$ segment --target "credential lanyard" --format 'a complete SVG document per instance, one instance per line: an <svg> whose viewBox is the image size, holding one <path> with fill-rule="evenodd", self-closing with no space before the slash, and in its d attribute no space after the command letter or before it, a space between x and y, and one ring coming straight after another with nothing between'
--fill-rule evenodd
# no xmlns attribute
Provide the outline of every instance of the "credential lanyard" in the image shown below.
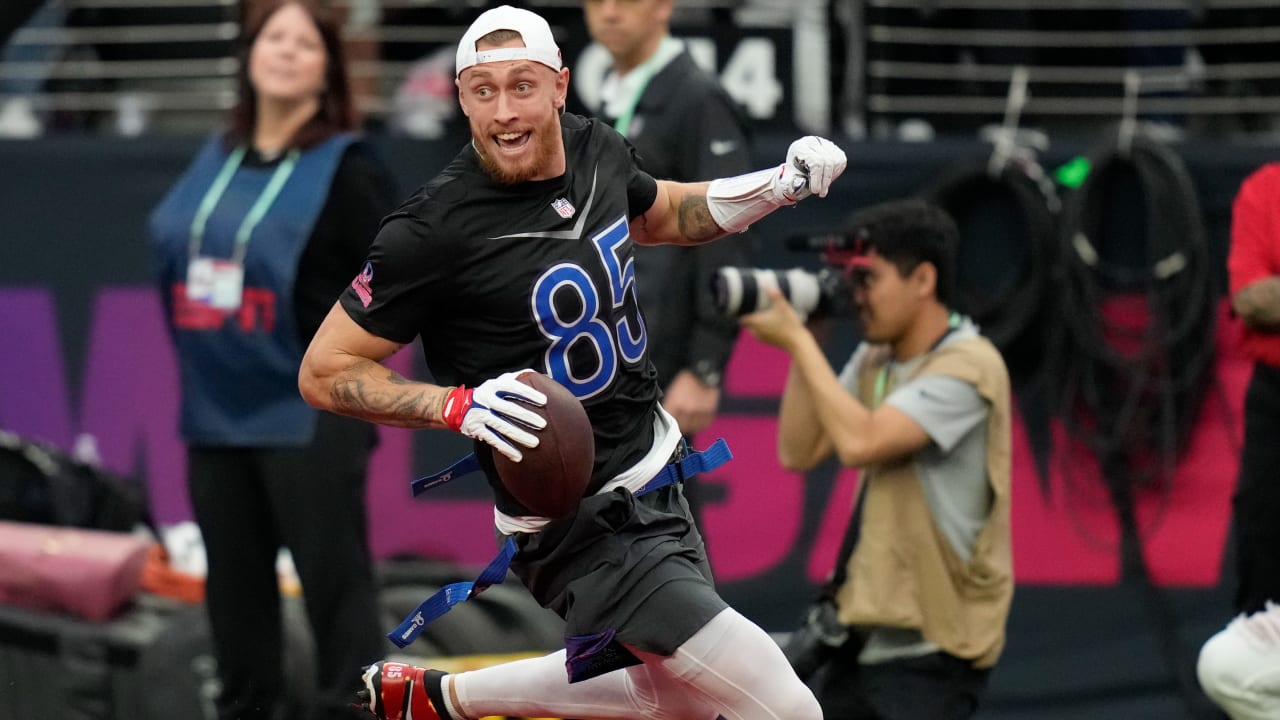
<svg viewBox="0 0 1280 720"><path fill-rule="evenodd" d="M644 74L629 104L614 122L614 129L624 137L628 136L628 132L633 121L636 109L641 98L654 74L653 59L652 59L636 70Z"/></svg>
<svg viewBox="0 0 1280 720"><path fill-rule="evenodd" d="M620 113L613 125L614 129L626 138L634 119L636 109L640 100L660 65L664 65L673 55L664 51L668 44L676 42L668 36L664 38L663 42L651 57L631 72L636 73L641 73L639 82L629 104L624 111Z"/></svg>
<svg viewBox="0 0 1280 720"><path fill-rule="evenodd" d="M879 370L875 380L873 395L873 400L874 408L879 406L883 400L888 386L889 376L889 363L885 363Z"/></svg>
<svg viewBox="0 0 1280 720"><path fill-rule="evenodd" d="M294 170L301 154L295 149L290 152L273 173L268 183L250 209L236 232L232 260L237 264L243 264L249 240L253 231L265 216ZM193 259L199 256L208 219L225 192L232 178L242 162L247 150L245 146L239 146L226 160L214 181L200 203L190 231L189 256Z"/></svg>
<svg viewBox="0 0 1280 720"><path fill-rule="evenodd" d="M875 407L879 406L883 400L889 384L889 369L891 361L881 367L877 374L874 386L873 402ZM937 349L954 330L959 327L963 319L957 312L950 312L948 320L948 326L942 335L937 338L926 352L931 352Z"/></svg>

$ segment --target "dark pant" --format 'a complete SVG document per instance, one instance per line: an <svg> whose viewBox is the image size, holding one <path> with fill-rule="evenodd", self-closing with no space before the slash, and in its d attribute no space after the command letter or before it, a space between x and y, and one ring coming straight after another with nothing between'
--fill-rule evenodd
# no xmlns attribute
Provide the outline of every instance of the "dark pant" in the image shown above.
<svg viewBox="0 0 1280 720"><path fill-rule="evenodd" d="M966 720L974 715L987 683L989 670L976 670L970 662L942 652L871 665L859 665L856 658L861 645L851 642L837 652L815 678L813 685L825 717L834 720Z"/></svg>
<svg viewBox="0 0 1280 720"><path fill-rule="evenodd" d="M366 530L365 478L374 436L371 425L322 413L313 442L302 448L188 448L189 489L208 555L206 600L223 689L218 705L223 720L253 720L282 717L284 689L282 615L275 564L279 546L289 547L301 580L307 614L316 644L316 692L310 718L356 718L348 705L359 685L360 668L383 657L387 646L382 636Z"/></svg>
<svg viewBox="0 0 1280 720"><path fill-rule="evenodd" d="M1245 437L1236 494L1234 498L1234 527L1239 584L1235 600L1237 611L1249 613L1263 609L1266 600L1280 601L1280 474L1280 406L1280 368L1256 362L1245 398L1244 421Z"/></svg>

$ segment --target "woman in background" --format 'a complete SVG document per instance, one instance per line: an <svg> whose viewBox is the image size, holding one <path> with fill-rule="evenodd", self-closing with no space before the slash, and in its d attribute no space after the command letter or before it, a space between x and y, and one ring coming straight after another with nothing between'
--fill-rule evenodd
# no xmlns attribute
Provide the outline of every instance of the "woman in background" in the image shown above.
<svg viewBox="0 0 1280 720"><path fill-rule="evenodd" d="M337 25L312 1L256 2L256 15L247 23L239 71L239 99L227 128L209 141L152 215L151 229L162 291L182 377L181 430L188 449L188 488L208 556L207 605L222 686L217 709L224 720L299 717L295 709L284 707L283 636L276 562L279 547L289 548L297 568L317 652L316 692L306 718L358 718L349 704L362 668L385 654L366 533L365 483L368 459L377 439L372 425L312 410L298 396L297 373L304 349L337 296L358 272L382 216L393 208L397 192L388 170L352 132L356 122Z"/></svg>

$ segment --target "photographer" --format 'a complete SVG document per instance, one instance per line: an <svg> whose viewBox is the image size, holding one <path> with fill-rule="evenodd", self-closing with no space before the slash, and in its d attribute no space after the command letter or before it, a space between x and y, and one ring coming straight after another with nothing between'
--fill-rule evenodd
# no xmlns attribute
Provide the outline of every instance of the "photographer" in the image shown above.
<svg viewBox="0 0 1280 720"><path fill-rule="evenodd" d="M1013 588L1009 512L1010 470L1010 384L1002 357L970 320L952 311L958 231L953 221L938 207L914 200L880 204L853 214L847 234L852 250L828 254L827 262L840 265L849 279L864 339L838 377L800 316L778 289L769 290L770 306L740 319L756 338L786 351L793 357L781 403L778 457L789 470L809 470L834 452L842 465L861 468L861 488L841 558L821 602L798 638L816 638L802 658L789 651L794 663L816 665L813 683L827 718L942 719L971 718L1002 647Z"/></svg>

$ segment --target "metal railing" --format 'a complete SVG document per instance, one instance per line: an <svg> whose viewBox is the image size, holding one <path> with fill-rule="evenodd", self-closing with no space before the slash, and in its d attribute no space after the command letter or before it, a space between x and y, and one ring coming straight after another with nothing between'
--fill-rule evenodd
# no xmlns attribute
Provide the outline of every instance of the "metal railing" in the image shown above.
<svg viewBox="0 0 1280 720"><path fill-rule="evenodd" d="M1129 115L1183 124L1190 130L1271 131L1273 117L1280 116L1280 26L1280 4L1271 0L851 0L862 14L862 36L849 39L859 74L850 80L852 99L845 104L867 126L881 131L909 118L969 130L998 122L1006 107L1006 92L1016 73L1025 70L1028 92L1022 116L1030 123L1073 127L1085 122L1113 122ZM1135 78L1144 88L1140 94L1125 86Z"/></svg>
<svg viewBox="0 0 1280 720"><path fill-rule="evenodd" d="M944 10L948 9L969 10L1039 10L1062 11L1098 10L1165 10L1198 12L1215 9L1275 8L1275 0L1043 0L865 0L868 6L880 8L898 8L916 10Z"/></svg>
<svg viewBox="0 0 1280 720"><path fill-rule="evenodd" d="M846 86L837 105L862 126L911 118L938 118L975 127L997 121L1004 109L1006 89L1019 68L1025 68L1028 86L1024 116L1033 122L1086 117L1117 118L1124 110L1124 79L1134 71L1144 78L1175 77L1179 81L1159 95L1144 95L1138 103L1137 115L1261 118L1280 114L1280 49L1280 4L1273 0L828 0L854 22L845 25ZM213 128L234 103L235 44L240 32L240 0L61 0L66 22L20 29L11 37L8 53L0 59L0 105L19 96L39 113L112 113L123 103L150 114L154 128ZM352 54L349 66L362 111L378 119L394 113L394 95L428 52L455 43L484 0L380 0L378 22L347 29L347 41L365 50ZM680 0L685 11L750 11L751 0ZM580 0L538 0L532 3L569 22L579 22ZM1126 13L1159 12L1178 21L1170 27L1125 27ZM1173 55L1142 65L1124 61L1122 55L1143 50ZM1272 13L1268 22L1221 22L1234 14ZM364 0L333 0L338 9L356 11ZM1073 22L1084 13L1093 24Z"/></svg>

